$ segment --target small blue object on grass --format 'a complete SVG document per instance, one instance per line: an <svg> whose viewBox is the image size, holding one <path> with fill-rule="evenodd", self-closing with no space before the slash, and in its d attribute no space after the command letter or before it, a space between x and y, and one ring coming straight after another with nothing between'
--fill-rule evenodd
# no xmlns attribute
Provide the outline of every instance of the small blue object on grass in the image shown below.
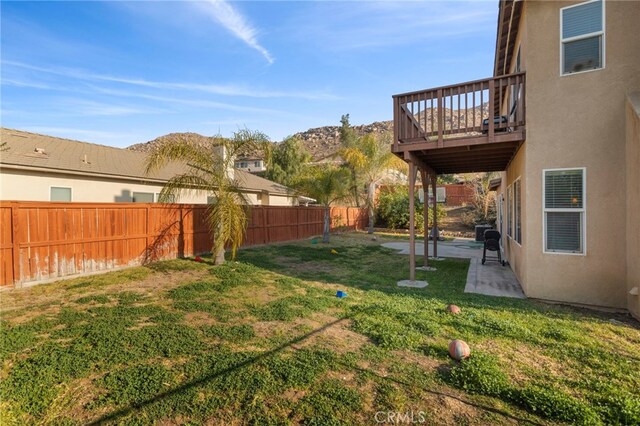
<svg viewBox="0 0 640 426"><path fill-rule="evenodd" d="M336 292L336 297L341 298L347 297L347 293L344 292L339 290L339 291Z"/></svg>
<svg viewBox="0 0 640 426"><path fill-rule="evenodd" d="M311 240L311 244L317 244L318 242L318 240L314 238L314 239Z"/></svg>

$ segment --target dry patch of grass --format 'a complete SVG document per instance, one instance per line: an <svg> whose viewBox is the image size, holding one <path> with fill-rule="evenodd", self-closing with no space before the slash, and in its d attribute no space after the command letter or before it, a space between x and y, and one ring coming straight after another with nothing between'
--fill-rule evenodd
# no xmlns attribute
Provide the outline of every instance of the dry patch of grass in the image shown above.
<svg viewBox="0 0 640 426"><path fill-rule="evenodd" d="M633 321L610 323L606 315L523 300L502 299L463 293L468 262L448 259L439 263L437 273L429 273L428 289L399 289L394 283L407 275L406 258L380 247L370 236L362 233L336 236L330 245L307 241L241 250L240 261L219 267L187 261L161 262L152 266L3 293L2 303L0 408L5 424L43 423L84 424L94 421L137 424L371 424L377 412L423 413L428 424L496 424L573 422L633 424L640 414L635 393L640 384L635 348L640 341L640 332ZM446 347L451 338L462 338L471 345L473 356L459 364L448 359ZM462 314L453 316L443 310L449 302L462 307ZM348 292L348 298L336 299L336 289Z"/></svg>

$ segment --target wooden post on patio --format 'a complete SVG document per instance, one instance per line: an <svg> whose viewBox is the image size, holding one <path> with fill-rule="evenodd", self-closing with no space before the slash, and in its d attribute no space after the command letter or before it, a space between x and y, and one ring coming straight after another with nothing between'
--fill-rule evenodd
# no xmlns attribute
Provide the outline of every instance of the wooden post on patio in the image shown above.
<svg viewBox="0 0 640 426"><path fill-rule="evenodd" d="M428 198L429 176L425 170L421 170L421 178L424 197L423 211L424 225L424 267L427 268L428 267L429 245L429 238L428 215Z"/></svg>
<svg viewBox="0 0 640 426"><path fill-rule="evenodd" d="M437 177L434 173L432 176L431 174L431 179L433 194L433 210L432 208L433 216L433 241L434 249L433 248L434 255L433 253L434 258L438 258L437 249L437 244L438 240L436 232L437 230L437 187L436 189L437 183Z"/></svg>
<svg viewBox="0 0 640 426"><path fill-rule="evenodd" d="M415 281L415 194L416 172L417 172L415 164L413 162L409 162L409 201L410 217L409 230L410 236L409 240L410 250L409 269L410 267L409 276L410 281Z"/></svg>

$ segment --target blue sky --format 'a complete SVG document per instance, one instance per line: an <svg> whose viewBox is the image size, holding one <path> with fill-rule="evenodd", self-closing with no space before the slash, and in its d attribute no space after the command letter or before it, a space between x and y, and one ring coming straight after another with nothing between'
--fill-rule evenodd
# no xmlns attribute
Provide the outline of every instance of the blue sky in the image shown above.
<svg viewBox="0 0 640 426"><path fill-rule="evenodd" d="M466 2L314 2L136 1L39 2L5 1L1 2L1 94L2 126L121 147L150 140L167 133L188 131L228 136L240 127L263 131L275 142L286 136L313 127L338 124L341 115L349 112L353 125L392 119L392 94L487 77L492 75L498 0Z"/></svg>

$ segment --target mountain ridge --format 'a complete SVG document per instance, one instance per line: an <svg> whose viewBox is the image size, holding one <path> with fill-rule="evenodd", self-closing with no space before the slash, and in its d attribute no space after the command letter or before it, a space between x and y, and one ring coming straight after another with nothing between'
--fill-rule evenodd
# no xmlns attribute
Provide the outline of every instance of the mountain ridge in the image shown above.
<svg viewBox="0 0 640 426"><path fill-rule="evenodd" d="M313 162L321 162L326 161L340 149L340 126L321 126L291 135L300 139L304 147L311 157ZM466 122L472 120L479 125L484 117L488 116L488 103L474 108L472 117L467 117L459 111L446 108L442 111L445 118L445 129L456 129L459 125L464 126ZM130 145L127 149L136 151L149 152L158 144L167 138L186 137L193 140L199 144L205 143L210 137L190 132L171 133L147 142ZM393 120L379 121L367 124L352 126L356 133L361 136L372 133L378 135L393 131ZM437 108L420 112L415 115L416 120L426 124L427 131L431 131L431 120L437 118ZM263 157L261 152L246 152L247 156ZM276 144L281 142L273 142Z"/></svg>

